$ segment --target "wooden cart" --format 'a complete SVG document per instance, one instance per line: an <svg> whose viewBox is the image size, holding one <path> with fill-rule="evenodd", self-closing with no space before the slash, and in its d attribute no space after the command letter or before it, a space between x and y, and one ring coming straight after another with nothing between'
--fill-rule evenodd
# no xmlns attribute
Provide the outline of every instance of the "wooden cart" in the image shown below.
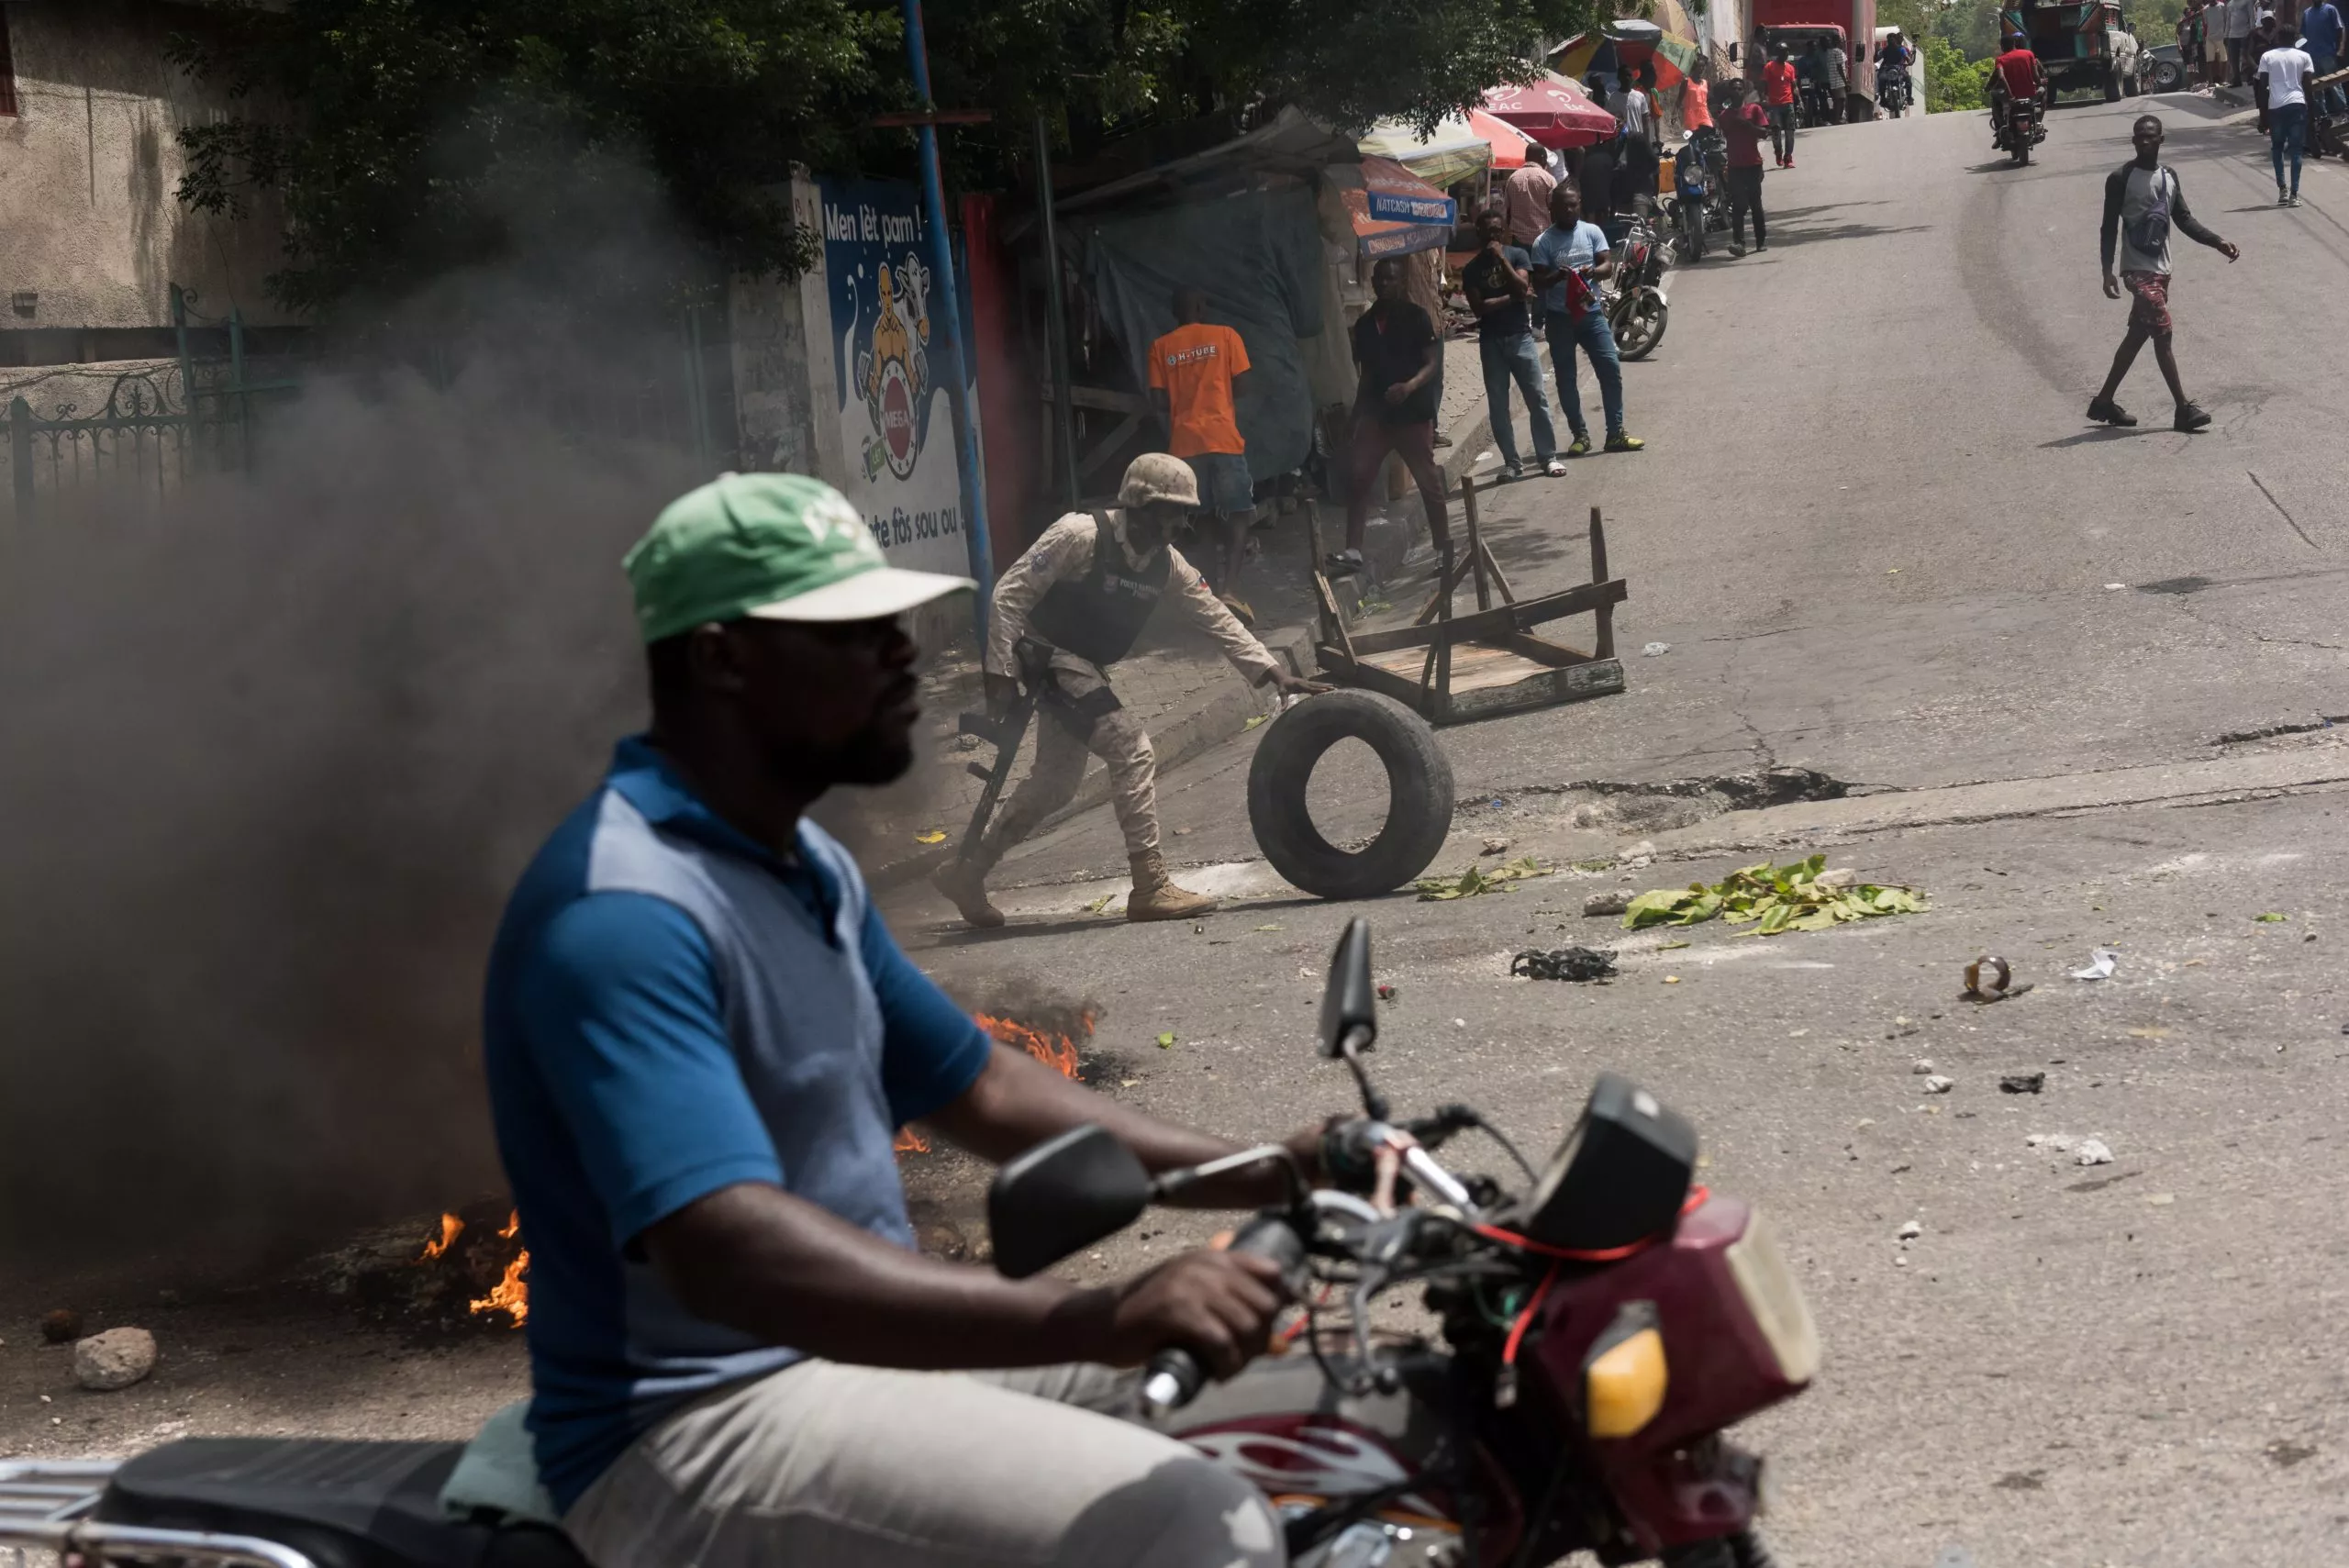
<svg viewBox="0 0 2349 1568"><path fill-rule="evenodd" d="M1462 481L1466 541L1464 560L1453 546L1442 550L1436 586L1411 626L1349 631L1327 573L1317 511L1308 516L1321 633L1316 649L1321 673L1333 683L1379 692L1409 705L1433 724L1455 723L1620 692L1626 682L1614 650L1612 610L1628 597L1625 582L1609 576L1606 541L1599 509L1590 515L1591 582L1562 592L1520 602L1481 537L1475 481ZM1535 626L1585 612L1596 617L1590 652L1534 636ZM1472 577L1477 607L1474 614L1453 615L1452 599L1462 581Z"/></svg>

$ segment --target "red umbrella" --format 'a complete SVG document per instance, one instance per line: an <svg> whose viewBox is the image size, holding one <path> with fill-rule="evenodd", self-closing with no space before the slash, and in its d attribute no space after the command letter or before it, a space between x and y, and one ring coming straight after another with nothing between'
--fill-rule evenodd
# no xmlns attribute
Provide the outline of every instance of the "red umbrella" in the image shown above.
<svg viewBox="0 0 2349 1568"><path fill-rule="evenodd" d="M1483 108L1544 147L1565 148L1586 146L1615 136L1618 123L1610 113L1592 102L1581 85L1553 73L1546 72L1531 85L1499 87L1486 95Z"/></svg>
<svg viewBox="0 0 2349 1568"><path fill-rule="evenodd" d="M1493 148L1493 167L1497 170L1512 171L1522 166L1526 161L1528 139L1523 132L1481 110L1470 109L1466 117L1470 128Z"/></svg>

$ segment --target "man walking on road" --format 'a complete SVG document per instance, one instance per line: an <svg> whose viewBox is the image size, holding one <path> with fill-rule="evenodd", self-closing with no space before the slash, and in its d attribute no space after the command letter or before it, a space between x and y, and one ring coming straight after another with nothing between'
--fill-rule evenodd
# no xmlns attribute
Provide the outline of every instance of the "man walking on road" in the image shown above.
<svg viewBox="0 0 2349 1568"><path fill-rule="evenodd" d="M2159 117L2148 114L2135 121L2132 136L2137 156L2107 178L2100 230L2104 293L2118 300L2124 284L2132 298L2127 333L2116 353L2106 383L2088 406L2088 418L2115 426L2134 426L2138 421L2117 405L2116 393L2147 339L2154 342L2156 361L2176 404L2175 428L2187 433L2210 425L2212 417L2187 399L2174 357L2168 296L2171 276L2169 236L2173 225L2200 243L2220 250L2232 263L2239 249L2203 227L2190 214L2176 173L2159 160L2165 131ZM2115 272L2116 239L2120 246L2120 272Z"/></svg>
<svg viewBox="0 0 2349 1568"><path fill-rule="evenodd" d="M1645 443L1625 431L1620 355L1593 283L1613 270L1611 251L1604 230L1581 217L1579 195L1572 186L1561 185L1552 195L1552 225L1535 243L1531 283L1541 291L1546 329L1560 400L1574 435L1567 456L1586 456L1592 449L1580 401L1575 365L1577 348L1589 358L1599 384L1607 432L1604 450L1613 453L1642 450Z"/></svg>
<svg viewBox="0 0 2349 1568"><path fill-rule="evenodd" d="M1731 247L1732 256L1743 256L1746 217L1751 212L1755 251L1766 250L1766 236L1762 193L1764 172L1761 145L1768 131L1767 118L1760 106L1745 100L1742 91L1733 92L1721 116L1720 129L1727 145L1726 191L1731 231ZM1731 83L1731 89L1742 89L1743 83Z"/></svg>
<svg viewBox="0 0 2349 1568"><path fill-rule="evenodd" d="M1796 126L1797 72L1789 59L1789 47L1782 42L1775 47L1772 59L1762 69L1764 101L1771 131L1776 162L1782 169L1794 167L1793 149Z"/></svg>
<svg viewBox="0 0 2349 1568"><path fill-rule="evenodd" d="M1253 513L1252 478L1236 418L1236 399L1252 365L1242 339L1233 328L1207 322L1207 295L1195 285L1176 289L1171 302L1179 326L1150 345L1149 386L1161 420L1168 433L1168 451L1188 462L1196 477L1209 536L1209 549L1203 556L1215 591L1243 622L1252 623L1253 615L1237 596L1239 577Z"/></svg>
<svg viewBox="0 0 2349 1568"><path fill-rule="evenodd" d="M2277 181L2278 206L2298 206L2302 169L2302 152L2310 112L2306 89L2315 72L2310 55L2299 47L2286 44L2270 49L2257 61L2255 72L2266 94L2270 123L2271 158ZM2289 159L2289 185L2286 184L2285 167L2288 151Z"/></svg>
<svg viewBox="0 0 2349 1568"><path fill-rule="evenodd" d="M1565 474L1564 462L1558 457L1531 317L1531 257L1524 249L1507 243L1506 219L1500 211L1487 211L1479 217L1476 229L1485 245L1461 271L1465 301L1478 318L1479 346L1494 440L1502 459L1506 476L1512 480L1524 476L1509 414L1512 381L1525 396L1536 464L1553 477Z"/></svg>
<svg viewBox="0 0 2349 1568"><path fill-rule="evenodd" d="M1164 601L1208 636L1251 684L1297 695L1328 690L1290 674L1210 591L1172 543L1202 501L1192 469L1171 454L1145 453L1126 470L1116 509L1069 513L1052 524L996 583L983 671L988 711L999 719L1025 687L1037 700L1038 739L1030 770L973 851L939 872L932 883L974 928L1000 927L1005 918L988 899L984 879L1004 854L1075 795L1090 751L1108 769L1113 808L1126 843L1133 882L1125 914L1130 921L1181 918L1213 909L1216 901L1173 884L1161 855L1155 790L1155 756L1149 736L1111 687L1108 668L1129 654L1156 607Z"/></svg>
<svg viewBox="0 0 2349 1568"><path fill-rule="evenodd" d="M1428 311L1408 298L1402 261L1393 256L1379 259L1371 272L1375 303L1355 321L1351 338L1359 377L1347 459L1347 516L1345 549L1324 562L1333 576L1360 573L1364 567L1364 547L1371 494L1388 452L1398 455L1415 478L1425 509L1431 538L1441 547L1448 539L1444 475L1433 459L1434 422L1442 395L1442 345Z"/></svg>

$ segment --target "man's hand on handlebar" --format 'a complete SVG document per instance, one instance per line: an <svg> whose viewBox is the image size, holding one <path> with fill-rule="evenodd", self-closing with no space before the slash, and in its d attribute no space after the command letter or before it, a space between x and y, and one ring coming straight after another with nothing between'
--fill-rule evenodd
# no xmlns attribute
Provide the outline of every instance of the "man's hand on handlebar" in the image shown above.
<svg viewBox="0 0 2349 1568"><path fill-rule="evenodd" d="M1202 1250L1185 1253L1114 1288L1114 1305L1101 1342L1085 1348L1089 1356L1113 1365L1138 1365L1168 1346L1182 1346L1198 1356L1215 1379L1230 1378L1268 1348L1273 1323L1287 1298L1278 1264L1264 1257L1220 1250Z"/></svg>

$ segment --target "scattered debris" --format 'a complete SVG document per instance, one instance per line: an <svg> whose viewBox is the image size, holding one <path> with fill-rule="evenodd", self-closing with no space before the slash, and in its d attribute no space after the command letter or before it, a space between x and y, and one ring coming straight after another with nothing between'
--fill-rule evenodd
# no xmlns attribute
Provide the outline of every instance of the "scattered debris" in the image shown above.
<svg viewBox="0 0 2349 1568"><path fill-rule="evenodd" d="M1176 1043L1176 1035L1171 1031L1160 1033L1156 1038L1156 1045L1163 1050L1170 1049Z"/></svg>
<svg viewBox="0 0 2349 1568"><path fill-rule="evenodd" d="M1731 924L1753 924L1753 935L1768 936L1789 930L1820 930L1843 921L1923 911L1929 906L1913 888L1858 884L1849 874L1826 873L1822 853L1783 867L1767 862L1736 871L1718 884L1692 884L1685 889L1663 889L1642 894L1628 904L1623 923L1631 929L1663 924L1689 927L1719 917Z"/></svg>
<svg viewBox="0 0 2349 1568"><path fill-rule="evenodd" d="M1640 868L1653 863L1656 857L1655 848L1652 840L1642 840L1624 850L1620 857L1620 863L1630 868Z"/></svg>
<svg viewBox="0 0 2349 1568"><path fill-rule="evenodd" d="M1512 840L1507 837L1486 837L1482 842L1480 853L1485 856L1496 856L1505 854L1510 847Z"/></svg>
<svg viewBox="0 0 2349 1568"><path fill-rule="evenodd" d="M1380 1001L1393 1001L1398 994L1398 987L1391 982L1380 982L1375 985L1376 995Z"/></svg>
<svg viewBox="0 0 2349 1568"><path fill-rule="evenodd" d="M2008 1473L1993 1485L1998 1489L2014 1491L2041 1491L2044 1489L2044 1470Z"/></svg>
<svg viewBox="0 0 2349 1568"><path fill-rule="evenodd" d="M915 841L924 845L935 845L944 842L948 836L942 829L930 829L918 832L914 835Z"/></svg>
<svg viewBox="0 0 2349 1568"><path fill-rule="evenodd" d="M1938 1095L1950 1093L1954 1088L1954 1081L1947 1076L1937 1074L1930 1074L1925 1077L1921 1085L1923 1094Z"/></svg>
<svg viewBox="0 0 2349 1568"><path fill-rule="evenodd" d="M1665 984L1677 984L1681 983L1681 978L1675 974L1669 974L1663 977L1662 983Z"/></svg>
<svg viewBox="0 0 2349 1568"><path fill-rule="evenodd" d="M2075 1155L2076 1164L2085 1167L2113 1163L2114 1155L2108 1146L2099 1139L2090 1136L2080 1143Z"/></svg>
<svg viewBox="0 0 2349 1568"><path fill-rule="evenodd" d="M1413 886L1422 901L1448 901L1478 895L1497 889L1505 890L1509 883L1550 874L1551 869L1530 855L1487 869L1472 865L1456 878L1439 876L1419 879Z"/></svg>
<svg viewBox="0 0 2349 1568"><path fill-rule="evenodd" d="M39 1327L44 1341L52 1345L68 1343L82 1338L83 1320L80 1312L71 1307L61 1307L47 1313L40 1320ZM2349 1033L2349 1027L2344 1027L2344 1033Z"/></svg>
<svg viewBox="0 0 2349 1568"><path fill-rule="evenodd" d="M2025 1139L2027 1146L2045 1152L2063 1153L2070 1151L2077 1141L2065 1133L2050 1134L2032 1134Z"/></svg>
<svg viewBox="0 0 2349 1568"><path fill-rule="evenodd" d="M1932 1075L1935 1071L1934 1063L1929 1059L1920 1058L1913 1062L1911 1069L1912 1074L1922 1076Z"/></svg>
<svg viewBox="0 0 2349 1568"><path fill-rule="evenodd" d="M1673 940L1659 944L1656 951L1660 952L1689 948L1692 944L1686 940Z"/></svg>
<svg viewBox="0 0 2349 1568"><path fill-rule="evenodd" d="M1897 1240L1904 1243L1920 1239L1922 1233L1922 1228L1919 1221L1912 1219L1901 1225L1897 1234Z"/></svg>
<svg viewBox="0 0 2349 1568"><path fill-rule="evenodd" d="M100 1392L120 1390L150 1376L158 1361L158 1347L151 1333L142 1329L124 1326L77 1340L73 1351L75 1379L82 1388Z"/></svg>
<svg viewBox="0 0 2349 1568"><path fill-rule="evenodd" d="M2175 1204L2176 1198L2175 1194L2164 1193L2146 1195L2144 1201L2148 1205L2154 1207L2167 1207Z"/></svg>
<svg viewBox="0 0 2349 1568"><path fill-rule="evenodd" d="M1642 650L1642 655L1648 657L1659 657L1669 653L1671 650L1668 642L1659 640L1647 642Z"/></svg>
<svg viewBox="0 0 2349 1568"><path fill-rule="evenodd" d="M2007 960L1985 953L1968 964L1964 971L1964 997L1980 1003L1993 1003L2021 995L2033 988L2032 983L2027 982L2018 985L2012 984L2012 971Z"/></svg>
<svg viewBox="0 0 2349 1568"><path fill-rule="evenodd" d="M2004 1075L2000 1078L1998 1086L2002 1093L2012 1095L2036 1095L2043 1092L2046 1078L2044 1072Z"/></svg>
<svg viewBox="0 0 2349 1568"><path fill-rule="evenodd" d="M1508 973L1539 980L1559 980L1580 983L1607 980L1617 973L1613 951L1575 945L1550 951L1527 950L1515 954Z"/></svg>
<svg viewBox="0 0 2349 1568"><path fill-rule="evenodd" d="M1586 917L1621 915L1627 910L1630 896L1619 888L1589 894L1586 897L1582 910Z"/></svg>
<svg viewBox="0 0 2349 1568"><path fill-rule="evenodd" d="M2110 948L2092 949L2088 964L2069 972L2071 979L2083 981L2099 981L2110 978L2115 973L2120 954Z"/></svg>
<svg viewBox="0 0 2349 1568"><path fill-rule="evenodd" d="M2315 1455L2317 1449L2311 1445L2299 1445L2281 1439L2268 1444L2264 1451L2266 1457L2281 1468L2289 1468Z"/></svg>
<svg viewBox="0 0 2349 1568"><path fill-rule="evenodd" d="M2277 912L2263 912L2252 917L2258 923L2280 923L2288 921L2289 917L2287 914Z"/></svg>

